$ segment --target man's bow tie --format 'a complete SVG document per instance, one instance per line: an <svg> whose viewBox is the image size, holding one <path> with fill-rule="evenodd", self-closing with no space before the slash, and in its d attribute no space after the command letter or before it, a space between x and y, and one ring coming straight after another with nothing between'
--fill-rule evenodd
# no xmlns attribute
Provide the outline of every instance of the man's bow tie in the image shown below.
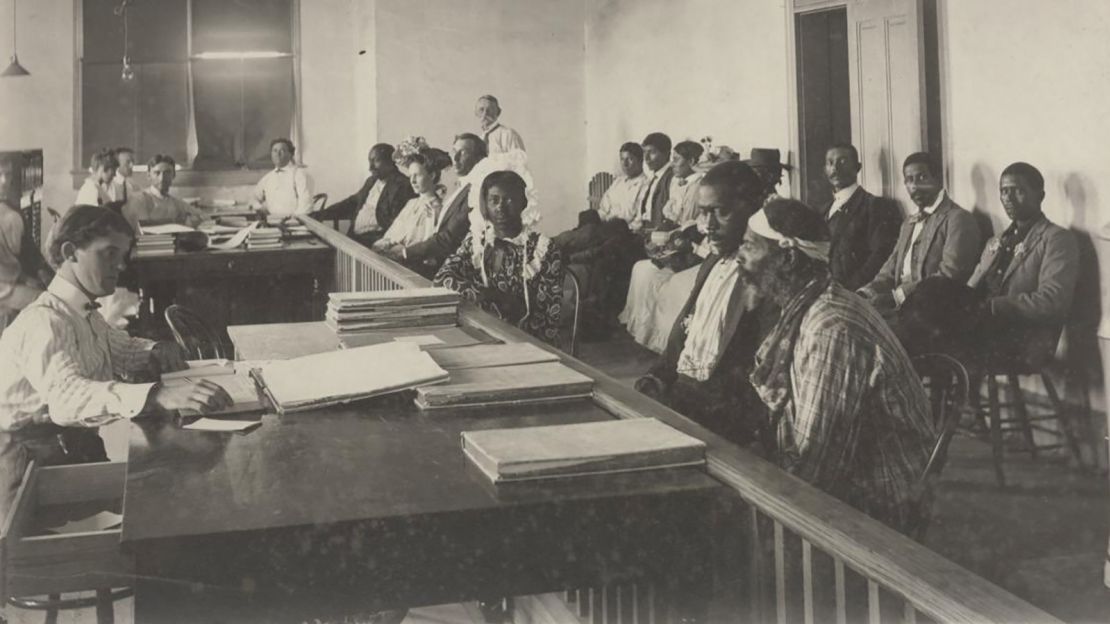
<svg viewBox="0 0 1110 624"><path fill-rule="evenodd" d="M90 301L84 305L84 310L88 312L94 311L100 308L101 304L95 301Z"/></svg>
<svg viewBox="0 0 1110 624"><path fill-rule="evenodd" d="M911 223L918 223L923 221L930 215L923 210L920 210L912 216L910 218Z"/></svg>

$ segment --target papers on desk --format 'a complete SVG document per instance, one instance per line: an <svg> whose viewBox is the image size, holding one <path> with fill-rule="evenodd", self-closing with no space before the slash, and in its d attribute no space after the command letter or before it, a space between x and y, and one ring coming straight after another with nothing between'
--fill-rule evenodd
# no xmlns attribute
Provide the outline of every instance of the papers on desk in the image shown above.
<svg viewBox="0 0 1110 624"><path fill-rule="evenodd" d="M506 404L517 404L589 396L593 391L593 379L557 362L543 362L532 364L461 369L452 371L449 383L418 388L415 402L421 409L433 409L449 407L469 407Z"/></svg>
<svg viewBox="0 0 1110 624"><path fill-rule="evenodd" d="M440 287L430 287L387 291L349 292L330 293L325 322L339 335L368 332L375 330L415 327L448 327L456 325L459 296L456 292Z"/></svg>
<svg viewBox="0 0 1110 624"><path fill-rule="evenodd" d="M108 511L102 511L89 517L68 521L63 525L56 527L49 527L51 532L59 534L71 534L76 533L99 532L121 527L123 516L120 514Z"/></svg>
<svg viewBox="0 0 1110 624"><path fill-rule="evenodd" d="M260 401L257 386L247 370L237 370L235 363L225 360L201 360L188 362L189 369L163 374L161 378L163 385L169 387L188 384L198 380L205 379L222 387L230 396L233 402L231 406L213 414L233 414L263 410L265 405ZM201 414L194 410L181 410L182 415L189 416Z"/></svg>
<svg viewBox="0 0 1110 624"><path fill-rule="evenodd" d="M213 241L210 236L208 245L208 249L225 250L236 249L245 243L253 230L258 227L259 223L258 221L244 227L237 229L235 234L225 240L218 242ZM225 226L216 226L220 228Z"/></svg>
<svg viewBox="0 0 1110 624"><path fill-rule="evenodd" d="M465 369L516 365L558 361L559 357L531 343L509 343L505 344L475 345L450 349L435 350L430 352L431 357L442 367L450 371Z"/></svg>
<svg viewBox="0 0 1110 624"><path fill-rule="evenodd" d="M148 235L169 235L187 232L197 231L194 228L175 223L164 223L162 224L140 224L141 234L145 236Z"/></svg>
<svg viewBox="0 0 1110 624"><path fill-rule="evenodd" d="M449 375L414 343L390 342L371 346L326 352L280 361L271 362L254 371L277 409L281 414L363 399L444 381Z"/></svg>
<svg viewBox="0 0 1110 624"><path fill-rule="evenodd" d="M705 463L705 443L652 418L638 418L577 424L462 432L461 438L463 452L493 483L699 465Z"/></svg>
<svg viewBox="0 0 1110 624"><path fill-rule="evenodd" d="M255 428L261 425L261 421L226 420L207 418L202 417L182 427L185 429L198 431L219 432L245 432Z"/></svg>

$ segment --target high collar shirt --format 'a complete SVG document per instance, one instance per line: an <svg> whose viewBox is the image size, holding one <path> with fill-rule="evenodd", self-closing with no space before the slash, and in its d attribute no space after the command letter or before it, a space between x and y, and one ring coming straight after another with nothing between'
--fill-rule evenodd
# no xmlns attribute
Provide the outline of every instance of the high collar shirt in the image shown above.
<svg viewBox="0 0 1110 624"><path fill-rule="evenodd" d="M44 293L24 310L0 336L0 430L13 431L29 424L50 422L64 426L98 427L122 418L132 418L140 413L154 384L121 383L120 378L149 369L153 341L129 337L126 332L109 326L84 293L61 276L56 276Z"/></svg>
<svg viewBox="0 0 1110 624"><path fill-rule="evenodd" d="M300 214L309 214L312 205L313 189L312 180L302 167L290 163L267 173L258 183L254 191L253 202L256 207L265 207L270 214L280 218Z"/></svg>
<svg viewBox="0 0 1110 624"><path fill-rule="evenodd" d="M637 219L639 207L649 180L642 172L635 177L629 177L623 174L616 178L602 197L599 205L598 212L602 220L620 219L630 223Z"/></svg>
<svg viewBox="0 0 1110 624"><path fill-rule="evenodd" d="M663 216L684 228L696 223L698 215L697 200L697 190L704 175L704 172L696 172L684 178L674 176L671 181L668 199L663 208Z"/></svg>
<svg viewBox="0 0 1110 624"><path fill-rule="evenodd" d="M487 146L488 154L506 153L517 150L521 151L525 151L525 147L522 139L520 135L517 131L498 122L487 129L483 130L483 136Z"/></svg>
<svg viewBox="0 0 1110 624"><path fill-rule="evenodd" d="M942 189L938 194L934 202L911 217L914 225L911 234L910 240L908 245L902 262L901 273L901 281L907 281L912 278L912 267L913 249L924 227L925 223L936 211L945 198L945 191Z"/></svg>
<svg viewBox="0 0 1110 624"><path fill-rule="evenodd" d="M722 352L721 340L723 336L729 303L739 275L739 263L734 255L719 260L710 271L698 295L693 314L690 316L685 343L677 364L677 372L699 381L707 380L715 368Z"/></svg>
<svg viewBox="0 0 1110 624"><path fill-rule="evenodd" d="M855 192L860 186L857 182L848 187L834 192L834 197L831 206L826 215L826 220L831 220L836 213L844 206Z"/></svg>
<svg viewBox="0 0 1110 624"><path fill-rule="evenodd" d="M376 210L382 193L385 187L385 183L383 179L379 177L372 186L363 205L356 216L354 224L354 232L357 234L363 234L377 231L381 228L377 221Z"/></svg>

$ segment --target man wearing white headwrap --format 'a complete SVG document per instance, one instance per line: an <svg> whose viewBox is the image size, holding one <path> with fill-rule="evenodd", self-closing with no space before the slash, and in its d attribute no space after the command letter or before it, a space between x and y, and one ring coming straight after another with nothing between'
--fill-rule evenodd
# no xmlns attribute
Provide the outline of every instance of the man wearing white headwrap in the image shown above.
<svg viewBox="0 0 1110 624"><path fill-rule="evenodd" d="M800 202L777 198L752 217L738 254L740 279L760 299L773 301L782 309L778 322L759 348L749 380L770 411L771 422L778 430L771 453L782 468L898 530L908 533L928 519L929 486L919 481L936 438L924 389L902 345L875 309L831 278L829 270L829 230L819 214Z"/></svg>

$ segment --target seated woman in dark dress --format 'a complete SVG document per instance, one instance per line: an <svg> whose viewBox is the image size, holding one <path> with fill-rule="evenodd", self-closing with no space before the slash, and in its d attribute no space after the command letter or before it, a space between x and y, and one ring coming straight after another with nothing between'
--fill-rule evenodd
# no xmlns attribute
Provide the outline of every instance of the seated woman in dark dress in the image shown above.
<svg viewBox="0 0 1110 624"><path fill-rule="evenodd" d="M479 214L471 214L471 229L456 252L445 261L433 280L435 285L447 287L460 293L463 298L476 303L483 309L517 325L531 334L549 343L556 344L559 337L564 269L559 248L548 238L524 226L521 214L528 205L524 179L512 171L496 171L486 177L480 188Z"/></svg>

